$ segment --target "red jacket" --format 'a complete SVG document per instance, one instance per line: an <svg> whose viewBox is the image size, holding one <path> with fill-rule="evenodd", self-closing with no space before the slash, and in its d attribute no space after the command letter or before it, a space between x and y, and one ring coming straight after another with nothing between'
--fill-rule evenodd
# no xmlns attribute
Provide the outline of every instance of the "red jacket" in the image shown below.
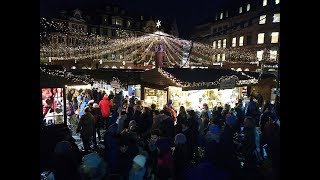
<svg viewBox="0 0 320 180"><path fill-rule="evenodd" d="M99 102L99 106L101 111L102 117L109 117L110 113L110 109L112 106L112 102L109 101L108 97L103 97L103 99Z"/></svg>

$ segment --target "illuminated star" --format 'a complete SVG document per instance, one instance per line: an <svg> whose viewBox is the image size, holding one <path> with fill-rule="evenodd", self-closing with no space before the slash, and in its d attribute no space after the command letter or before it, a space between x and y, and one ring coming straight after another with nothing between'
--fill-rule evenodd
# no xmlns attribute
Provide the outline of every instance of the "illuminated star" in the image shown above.
<svg viewBox="0 0 320 180"><path fill-rule="evenodd" d="M133 91L135 91L135 86L132 86L131 89Z"/></svg>
<svg viewBox="0 0 320 180"><path fill-rule="evenodd" d="M161 25L161 21L158 20L156 24L156 26L158 29Z"/></svg>

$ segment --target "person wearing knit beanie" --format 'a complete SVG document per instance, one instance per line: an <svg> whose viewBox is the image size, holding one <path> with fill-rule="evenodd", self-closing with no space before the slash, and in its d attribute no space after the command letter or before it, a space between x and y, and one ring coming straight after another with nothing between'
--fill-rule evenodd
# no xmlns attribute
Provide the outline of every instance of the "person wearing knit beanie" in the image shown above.
<svg viewBox="0 0 320 180"><path fill-rule="evenodd" d="M181 133L177 134L175 137L175 141L174 141L176 145L181 144L185 144L187 140L185 135Z"/></svg>

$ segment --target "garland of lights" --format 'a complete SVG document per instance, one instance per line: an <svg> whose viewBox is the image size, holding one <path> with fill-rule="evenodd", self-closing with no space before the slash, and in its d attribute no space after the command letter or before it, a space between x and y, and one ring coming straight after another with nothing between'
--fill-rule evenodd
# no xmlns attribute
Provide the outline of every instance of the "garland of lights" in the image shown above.
<svg viewBox="0 0 320 180"><path fill-rule="evenodd" d="M79 76L77 76L73 74L69 73L64 72L66 71L56 70L50 70L40 67L40 70L45 73L53 76L58 76L74 82L84 82L85 84L89 84L95 80L92 77L91 79L89 75Z"/></svg>
<svg viewBox="0 0 320 180"><path fill-rule="evenodd" d="M249 77L251 77L251 79L245 80L239 80L239 79L236 75L228 76L223 76L217 80L213 82L191 82L193 83L187 82L183 82L178 79L169 73L160 68L158 68L158 72L165 77L169 79L178 86L181 87L202 87L206 86L207 87L212 86L216 86L220 85L222 79L223 80L234 79L236 80L236 84L240 86L243 85L255 84L258 83L258 80L254 78L243 73L241 74Z"/></svg>

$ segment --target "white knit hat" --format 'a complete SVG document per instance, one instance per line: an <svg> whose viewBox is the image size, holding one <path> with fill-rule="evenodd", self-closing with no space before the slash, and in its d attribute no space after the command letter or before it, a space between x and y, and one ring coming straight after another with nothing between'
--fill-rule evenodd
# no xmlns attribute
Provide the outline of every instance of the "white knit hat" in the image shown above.
<svg viewBox="0 0 320 180"><path fill-rule="evenodd" d="M96 103L94 103L93 106L93 108L99 108L99 105Z"/></svg>
<svg viewBox="0 0 320 180"><path fill-rule="evenodd" d="M142 155L138 155L134 157L133 162L134 162L139 165L139 166L143 168L146 162L146 157Z"/></svg>

